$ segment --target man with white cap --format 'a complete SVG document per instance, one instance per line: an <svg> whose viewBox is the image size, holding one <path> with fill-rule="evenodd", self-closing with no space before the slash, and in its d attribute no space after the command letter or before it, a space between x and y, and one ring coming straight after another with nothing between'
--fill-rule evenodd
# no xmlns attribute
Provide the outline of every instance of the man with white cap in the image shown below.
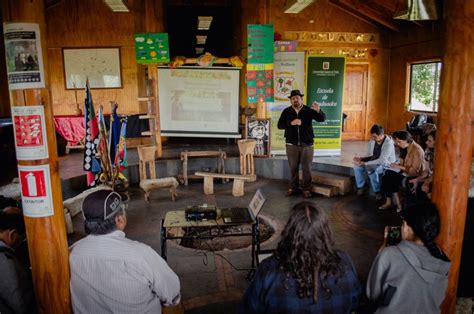
<svg viewBox="0 0 474 314"><path fill-rule="evenodd" d="M71 279L70 284L72 303L74 313L161 313L161 305L168 306L177 304L180 299L180 284L177 276L160 256L150 246L126 238L123 231L127 223L125 211L120 194L106 190L99 190L85 197L82 207L85 231L89 235L71 246L70 256Z"/></svg>

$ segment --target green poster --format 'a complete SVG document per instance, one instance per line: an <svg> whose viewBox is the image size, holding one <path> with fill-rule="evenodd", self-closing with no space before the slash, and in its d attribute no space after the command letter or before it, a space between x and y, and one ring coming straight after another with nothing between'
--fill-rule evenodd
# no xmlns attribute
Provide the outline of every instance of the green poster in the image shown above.
<svg viewBox="0 0 474 314"><path fill-rule="evenodd" d="M269 64L273 63L274 47L273 48L274 42L274 31L273 24L249 24L247 29L248 35L248 64Z"/></svg>
<svg viewBox="0 0 474 314"><path fill-rule="evenodd" d="M167 33L147 33L143 34L135 34L136 59L137 63L142 64L162 63L166 63L170 62L168 35Z"/></svg>
<svg viewBox="0 0 474 314"><path fill-rule="evenodd" d="M313 127L315 135L315 155L340 155L341 143L342 111L342 106L344 87L345 57L309 56L307 60L307 105L311 106L311 104L315 101L319 104L326 115L326 121L322 123L313 122Z"/></svg>

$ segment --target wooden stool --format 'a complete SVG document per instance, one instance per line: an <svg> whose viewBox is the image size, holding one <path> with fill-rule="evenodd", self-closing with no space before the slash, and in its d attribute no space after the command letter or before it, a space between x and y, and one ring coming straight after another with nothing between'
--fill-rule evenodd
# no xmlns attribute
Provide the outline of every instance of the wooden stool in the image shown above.
<svg viewBox="0 0 474 314"><path fill-rule="evenodd" d="M172 177L156 178L155 160L156 146L140 146L137 147L139 158L140 187L145 191L145 197L146 201L149 201L150 192L154 189L166 188L170 188L171 197L174 202L177 195L177 191L176 189L179 184L176 178ZM149 172L150 176L148 178L147 171L147 166L148 164Z"/></svg>
<svg viewBox="0 0 474 314"><path fill-rule="evenodd" d="M254 150L256 145L256 140L252 139L243 139L245 140L240 140L239 139L238 144L240 155L240 171L241 175L254 175L254 162L253 158L254 154Z"/></svg>

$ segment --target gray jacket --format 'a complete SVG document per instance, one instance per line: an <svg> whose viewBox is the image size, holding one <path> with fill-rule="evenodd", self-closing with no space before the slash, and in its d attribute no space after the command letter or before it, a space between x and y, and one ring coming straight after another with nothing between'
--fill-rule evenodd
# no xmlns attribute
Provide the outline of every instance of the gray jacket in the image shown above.
<svg viewBox="0 0 474 314"><path fill-rule="evenodd" d="M392 290L393 295L388 305L379 305L376 313L415 313L419 314L428 313L439 313L441 304L444 299L446 289L448 281L448 274L450 263L433 257L425 247L410 241L402 241L399 245L385 248L376 258L371 268L368 278L366 292L368 297L372 302L380 304L381 300L386 296L388 290Z"/></svg>
<svg viewBox="0 0 474 314"><path fill-rule="evenodd" d="M29 271L16 257L13 250L0 240L0 313L4 314L13 313L36 313L32 280Z"/></svg>
<svg viewBox="0 0 474 314"><path fill-rule="evenodd" d="M396 157L394 143L393 139L389 136L385 134L385 139L382 145L381 153L378 159L372 160L365 162L365 166L375 166L382 165L387 166L392 163L396 162ZM372 156L375 145L375 140L370 140L368 147L368 153L367 157Z"/></svg>

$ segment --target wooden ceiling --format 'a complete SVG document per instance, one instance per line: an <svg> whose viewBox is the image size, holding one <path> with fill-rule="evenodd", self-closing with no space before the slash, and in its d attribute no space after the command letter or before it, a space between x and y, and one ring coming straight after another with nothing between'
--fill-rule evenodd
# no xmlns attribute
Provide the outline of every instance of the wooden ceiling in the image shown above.
<svg viewBox="0 0 474 314"><path fill-rule="evenodd" d="M329 2L364 20L381 27L389 29L393 31L399 31L403 23L407 23L406 21L394 20L393 16L395 12L399 12L407 9L407 0L329 0Z"/></svg>

